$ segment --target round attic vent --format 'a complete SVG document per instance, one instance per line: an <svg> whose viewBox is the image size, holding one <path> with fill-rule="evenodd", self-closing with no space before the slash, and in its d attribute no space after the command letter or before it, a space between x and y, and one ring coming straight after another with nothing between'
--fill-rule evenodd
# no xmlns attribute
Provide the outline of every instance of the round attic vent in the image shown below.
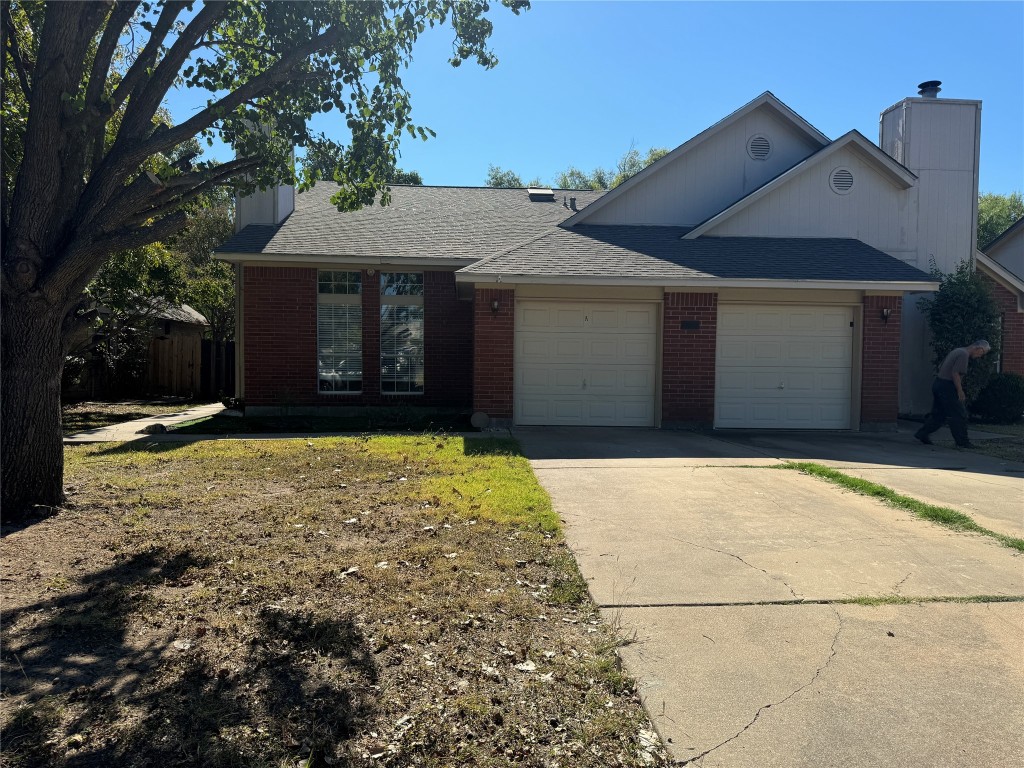
<svg viewBox="0 0 1024 768"><path fill-rule="evenodd" d="M770 140L765 136L760 134L756 134L748 139L747 146L747 153L752 159L762 161L767 159L771 155L772 147Z"/></svg>
<svg viewBox="0 0 1024 768"><path fill-rule="evenodd" d="M854 184L854 178L852 173L848 168L842 167L838 167L833 170L830 175L829 181L832 191L837 194L844 195L848 194L851 190Z"/></svg>

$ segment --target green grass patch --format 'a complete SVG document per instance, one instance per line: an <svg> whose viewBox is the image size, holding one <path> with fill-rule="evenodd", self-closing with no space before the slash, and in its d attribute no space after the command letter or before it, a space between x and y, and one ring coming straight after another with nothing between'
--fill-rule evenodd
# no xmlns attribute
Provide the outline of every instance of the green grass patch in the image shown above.
<svg viewBox="0 0 1024 768"><path fill-rule="evenodd" d="M916 516L945 526L954 530L972 532L991 537L1010 548L1024 553L1024 539L1001 534L979 525L969 516L954 509L932 505L907 496L902 495L887 487L845 474L829 467L811 462L786 462L777 468L798 470L810 475L818 477L860 494L879 499L892 506L909 511Z"/></svg>
<svg viewBox="0 0 1024 768"><path fill-rule="evenodd" d="M1024 602L1023 597L999 595L953 596L910 597L895 595L862 597L831 601L838 604L847 604L869 606L898 605L933 603L958 603L962 604L979 603L997 603Z"/></svg>

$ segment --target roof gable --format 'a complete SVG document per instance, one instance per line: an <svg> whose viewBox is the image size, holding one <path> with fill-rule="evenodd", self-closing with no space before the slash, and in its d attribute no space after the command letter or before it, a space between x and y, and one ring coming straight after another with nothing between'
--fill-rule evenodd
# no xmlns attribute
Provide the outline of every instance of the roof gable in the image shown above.
<svg viewBox="0 0 1024 768"><path fill-rule="evenodd" d="M712 232L777 190L796 179L811 173L846 152L851 152L868 165L897 190L910 189L916 182L917 176L890 157L856 130L852 130L827 146L776 177L727 208L710 217L690 230L684 237L688 239L693 239ZM788 233L795 236L799 233Z"/></svg>
<svg viewBox="0 0 1024 768"><path fill-rule="evenodd" d="M1024 278L1017 275L1003 265L987 256L979 250L975 252L975 262L978 270L1006 288L1017 296L1017 311L1024 311Z"/></svg>
<svg viewBox="0 0 1024 768"><path fill-rule="evenodd" d="M829 139L769 92L765 92L725 118L689 140L606 194L603 198L566 220L565 227L580 224L626 224L691 225L733 202L745 193L744 184L750 184L750 177L760 173L762 182L829 143ZM754 161L746 156L746 133L755 131L768 124L781 139L779 151L765 161ZM644 206L630 205L630 198L639 198L646 195L655 200L665 199L670 195L678 201L689 203L689 207L675 212L675 219L670 221L671 214L666 210L654 213L655 220L635 220L637 208L650 209L649 199ZM730 148L713 157L711 146L723 143L728 135ZM694 210L701 211L694 220L684 221ZM666 178L673 175L686 177L679 183ZM740 139L729 134L746 129ZM729 161L740 163L733 169L729 167ZM708 156L705 162L700 162L700 155ZM711 191L717 185L722 189Z"/></svg>

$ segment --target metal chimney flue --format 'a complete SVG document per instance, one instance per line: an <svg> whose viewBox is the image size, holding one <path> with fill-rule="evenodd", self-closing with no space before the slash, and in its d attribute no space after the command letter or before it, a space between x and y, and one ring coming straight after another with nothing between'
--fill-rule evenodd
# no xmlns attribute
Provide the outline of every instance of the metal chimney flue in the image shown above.
<svg viewBox="0 0 1024 768"><path fill-rule="evenodd" d="M570 197L569 200L569 206L572 211L577 211L577 207L576 198L574 197Z"/></svg>
<svg viewBox="0 0 1024 768"><path fill-rule="evenodd" d="M933 99L938 98L938 94L941 90L941 81L934 80L932 81L926 81L918 85L919 90L918 92L920 97Z"/></svg>

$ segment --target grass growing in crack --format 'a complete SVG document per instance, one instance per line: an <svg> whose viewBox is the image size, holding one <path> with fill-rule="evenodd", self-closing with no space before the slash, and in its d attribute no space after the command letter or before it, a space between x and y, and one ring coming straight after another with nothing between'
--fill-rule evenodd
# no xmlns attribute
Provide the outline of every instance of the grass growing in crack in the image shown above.
<svg viewBox="0 0 1024 768"><path fill-rule="evenodd" d="M1002 544L1017 551L1024 552L1024 539L1001 534L979 525L969 516L954 509L932 505L898 493L887 487L859 478L848 475L826 466L811 462L786 462L777 468L798 470L810 475L821 478L862 495L880 499L892 506L909 511L916 516L945 526L954 530L978 533L993 538Z"/></svg>
<svg viewBox="0 0 1024 768"><path fill-rule="evenodd" d="M959 603L963 604L978 603L997 603L1024 602L1024 598L1014 596L996 595L952 596L913 597L894 595L886 596L867 596L831 601L836 604L846 604L866 606L901 605L932 603Z"/></svg>

